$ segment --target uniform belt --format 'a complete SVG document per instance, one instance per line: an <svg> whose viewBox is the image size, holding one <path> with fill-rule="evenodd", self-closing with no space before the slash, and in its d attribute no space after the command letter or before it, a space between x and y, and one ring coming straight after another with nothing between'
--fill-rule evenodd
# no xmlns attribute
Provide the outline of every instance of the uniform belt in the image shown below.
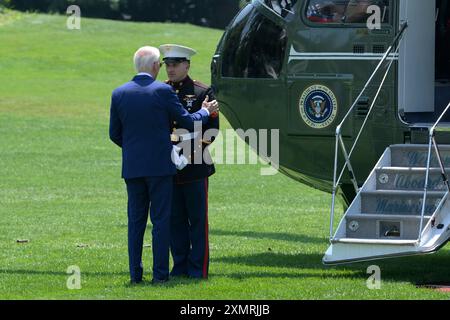
<svg viewBox="0 0 450 320"><path fill-rule="evenodd" d="M180 142L185 141L192 140L196 139L199 135L199 132L192 132L194 133L182 134L181 135L173 134L171 136L171 140L174 142Z"/></svg>

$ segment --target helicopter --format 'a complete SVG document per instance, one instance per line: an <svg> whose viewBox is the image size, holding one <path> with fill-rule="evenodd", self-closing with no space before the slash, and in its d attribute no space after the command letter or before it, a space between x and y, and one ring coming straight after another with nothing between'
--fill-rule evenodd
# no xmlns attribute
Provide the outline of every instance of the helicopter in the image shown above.
<svg viewBox="0 0 450 320"><path fill-rule="evenodd" d="M324 258L324 264L336 264L434 252L443 246L450 238L450 209L447 204L450 188L447 177L446 164L450 167L450 135L445 128L450 127L450 32L450 0L253 0L240 11L225 30L211 63L211 81L223 113L234 129L279 129L279 171L290 178L333 195L330 222L330 247ZM345 214L334 234L334 216L336 197L343 199Z"/></svg>

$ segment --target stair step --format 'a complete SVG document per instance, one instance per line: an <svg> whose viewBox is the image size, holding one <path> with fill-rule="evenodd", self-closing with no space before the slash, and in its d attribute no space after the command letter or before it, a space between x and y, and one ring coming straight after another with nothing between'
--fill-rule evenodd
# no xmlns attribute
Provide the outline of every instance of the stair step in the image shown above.
<svg viewBox="0 0 450 320"><path fill-rule="evenodd" d="M410 127L414 129L431 129L432 126L433 128L434 123L415 123L410 125ZM448 122L441 122L436 128L437 131L448 131L450 128L450 123Z"/></svg>
<svg viewBox="0 0 450 320"><path fill-rule="evenodd" d="M366 191L361 194L373 195L372 194L377 195L375 194L385 195L406 196L411 196L409 195L418 196L423 196L423 190L416 191L414 190L377 190L373 191ZM427 193L428 195L439 196L444 196L446 192L444 191L428 191Z"/></svg>
<svg viewBox="0 0 450 320"><path fill-rule="evenodd" d="M395 145L390 147L391 153L391 166L396 167L426 167L427 163L428 149L428 145ZM439 148L444 166L450 167L450 145L439 145ZM431 162L430 163L432 167L438 167L439 165L433 147L432 152Z"/></svg>
<svg viewBox="0 0 450 320"><path fill-rule="evenodd" d="M376 186L377 190L414 190L423 192L425 183L426 173L426 168L402 167L383 167L376 169ZM444 182L439 168L430 168L428 190L433 191L447 191L446 186ZM450 179L450 168L447 168L446 171Z"/></svg>
<svg viewBox="0 0 450 320"><path fill-rule="evenodd" d="M422 204L424 192L422 191L408 191L386 190L376 190L378 191L362 192L361 195L361 212L380 214L389 214L412 215L420 215L422 211ZM434 213L446 192L432 191L427 192L427 201L425 209L425 215L431 215Z"/></svg>
<svg viewBox="0 0 450 320"><path fill-rule="evenodd" d="M387 239L410 240L418 238L421 218L420 216L402 215L390 215L368 214L353 214L346 216L346 237L353 239ZM424 228L429 221L431 216L425 216L423 222L423 226Z"/></svg>
<svg viewBox="0 0 450 320"><path fill-rule="evenodd" d="M364 244L385 245L397 245L412 246L416 245L417 241L418 240L390 240L382 239L384 240L376 239L363 239L345 238L342 238L338 239L334 239L330 242L334 243L355 244Z"/></svg>
<svg viewBox="0 0 450 320"><path fill-rule="evenodd" d="M359 214L355 214L347 215L346 218L348 219L352 218L363 219L385 219L390 220L395 219L393 220L402 219L409 219L416 220L421 219L421 215L406 215L396 214L398 215L390 214L380 214L366 213L363 213ZM433 216L429 215L425 215L423 219L429 219Z"/></svg>

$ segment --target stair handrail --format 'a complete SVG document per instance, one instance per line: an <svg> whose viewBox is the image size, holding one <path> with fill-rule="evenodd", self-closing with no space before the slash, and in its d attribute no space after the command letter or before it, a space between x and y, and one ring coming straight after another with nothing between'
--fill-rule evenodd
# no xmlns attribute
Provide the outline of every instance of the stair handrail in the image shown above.
<svg viewBox="0 0 450 320"><path fill-rule="evenodd" d="M437 160L441 171L441 176L446 187L447 187L447 191L445 195L441 200L439 205L435 208L439 208L442 204L447 198L450 192L450 185L447 173L446 172L444 162L443 164L441 153L435 137L436 130L444 117L450 109L450 101L448 105L444 110L429 131L429 138L427 160L426 174L425 178L424 193L422 201L421 219L420 222L419 233L417 241L419 243L421 242L423 230L422 231L424 221L426 206L426 202L428 194L429 180L429 173L431 165L431 150L433 146L436 153ZM437 209L430 220L432 221L437 212Z"/></svg>
<svg viewBox="0 0 450 320"><path fill-rule="evenodd" d="M368 120L374 107L388 74L400 48L400 45L404 32L408 26L406 21L401 24L399 33L398 33L378 64L361 91L342 120L336 128L335 136L336 138L333 178L332 201L330 223L330 242L333 238L336 194L340 183L346 168L348 169L349 175L356 192L357 194L359 192L359 188L350 159ZM377 92L355 140L349 153L342 138L342 128L346 121L353 112L354 109L365 91L392 52L395 46L395 53L390 62L384 75L381 83L378 88ZM337 175L339 147L340 146L345 159L344 165L338 177Z"/></svg>

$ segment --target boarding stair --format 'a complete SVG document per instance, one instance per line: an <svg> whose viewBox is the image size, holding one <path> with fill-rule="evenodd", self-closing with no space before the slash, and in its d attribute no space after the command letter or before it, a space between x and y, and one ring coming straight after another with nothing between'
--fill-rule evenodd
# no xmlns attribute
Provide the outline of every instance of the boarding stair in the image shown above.
<svg viewBox="0 0 450 320"><path fill-rule="evenodd" d="M361 188L351 161L354 152L393 64L394 59L388 60L392 53L398 54L402 36L409 25L403 21L399 32L350 108L336 128L336 135L330 227L330 245L323 258L323 263L327 265L341 264L436 252L450 239L450 186L448 178L450 171L450 145L437 144L436 133L443 131L450 132L450 125L444 121L450 114L450 102L436 121L421 123L404 123L410 126L410 130L419 130L428 132L428 144L404 144L388 146ZM358 133L354 139L351 148L346 145L342 134L344 125L356 111L356 105L375 77L387 62L387 67L371 105ZM346 171L355 190L356 196L345 213L335 231L335 218L336 198ZM340 171L339 154L343 156L344 163Z"/></svg>
<svg viewBox="0 0 450 320"><path fill-rule="evenodd" d="M403 144L388 147L362 187L342 219L336 233L331 239L331 243L322 261L326 264L338 264L434 252L446 243L450 236L450 207L448 182L444 179L437 155L432 155L428 164L429 145L419 145ZM450 145L439 146L440 155L446 174L450 173ZM427 183L426 192L424 187Z"/></svg>

